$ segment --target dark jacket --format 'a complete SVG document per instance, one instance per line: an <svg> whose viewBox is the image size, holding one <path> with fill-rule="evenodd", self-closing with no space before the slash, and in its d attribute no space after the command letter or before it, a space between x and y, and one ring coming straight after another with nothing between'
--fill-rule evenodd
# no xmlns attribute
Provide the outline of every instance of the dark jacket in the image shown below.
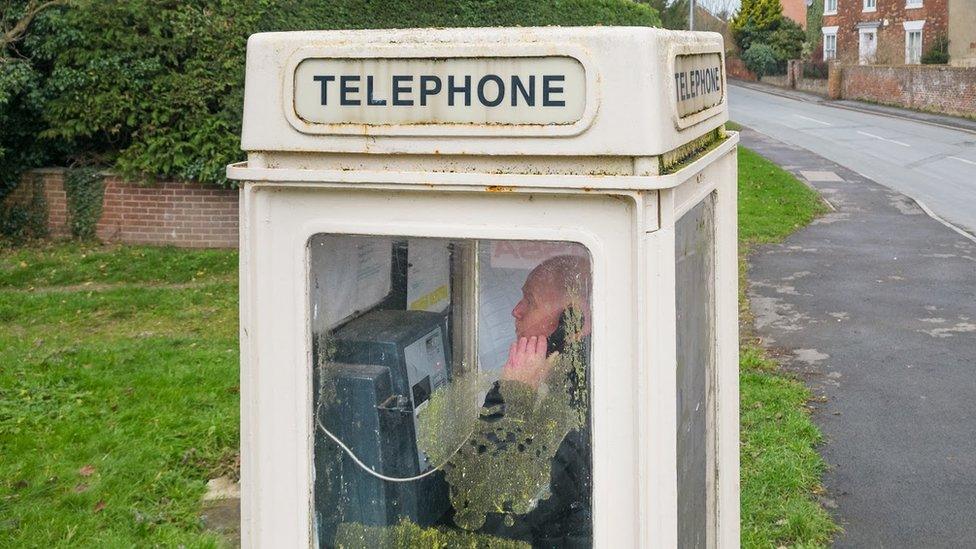
<svg viewBox="0 0 976 549"><path fill-rule="evenodd" d="M482 532L496 536L527 541L537 548L592 547L592 510L591 499L592 483L591 479L592 463L588 403L581 403L588 408L583 429L574 429L566 435L552 460L549 498L540 500L536 507L527 514L515 517L512 526L506 525L503 514L489 514ZM485 407L494 412L481 418L485 421L496 421L505 415L505 403L497 382L485 398ZM588 337L584 345L584 357L589 357ZM586 381L570 379L570 385Z"/></svg>

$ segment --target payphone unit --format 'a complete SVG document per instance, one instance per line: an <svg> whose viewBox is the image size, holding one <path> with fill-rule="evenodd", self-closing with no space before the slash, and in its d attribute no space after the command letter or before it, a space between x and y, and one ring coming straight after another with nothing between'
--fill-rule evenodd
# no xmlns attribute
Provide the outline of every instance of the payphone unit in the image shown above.
<svg viewBox="0 0 976 549"><path fill-rule="evenodd" d="M418 311L378 310L367 313L337 329L331 338L335 345L330 358L321 356L324 350L316 349L317 359L323 361L318 377L332 376L331 380L323 379L313 398L319 403L316 421L336 435L349 449L338 467L327 467L327 460L335 458L320 447L316 453L322 475L317 477L315 489L321 538L334 536L334 531L326 526L338 517L366 524L397 524L402 518L429 526L447 511L447 486L440 475L432 475L413 483L387 483L369 473L355 459L361 460L372 471L391 477L415 477L430 470L434 466L417 443L418 415L428 405L432 393L447 383L449 374L446 350L446 317L441 314ZM322 392L326 383L334 383L335 398L330 406ZM319 446L336 442L323 438Z"/></svg>

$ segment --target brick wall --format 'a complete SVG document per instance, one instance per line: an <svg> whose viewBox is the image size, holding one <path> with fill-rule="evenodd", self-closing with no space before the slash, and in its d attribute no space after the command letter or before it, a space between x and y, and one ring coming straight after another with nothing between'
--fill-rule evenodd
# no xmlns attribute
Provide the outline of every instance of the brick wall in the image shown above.
<svg viewBox="0 0 976 549"><path fill-rule="evenodd" d="M763 77L762 83L787 89L793 89L824 96L828 96L828 79L804 78L803 73L803 61L791 60L788 64L788 72L784 75L768 75ZM727 74L729 78L743 80L756 81L755 75L745 67L740 59L727 57ZM735 64L730 62L733 58L739 63Z"/></svg>
<svg viewBox="0 0 976 549"><path fill-rule="evenodd" d="M905 63L906 33L903 22L924 20L922 47L923 55L938 37L948 34L948 0L923 0L922 7L912 8L906 7L906 0L876 0L876 11L864 11L864 0L837 0L837 15L824 15L822 26L827 27L837 26L837 58L847 64L857 64L859 60L859 35L858 24L878 23L876 64L897 65Z"/></svg>
<svg viewBox="0 0 976 549"><path fill-rule="evenodd" d="M17 206L30 212L36 203L35 194L40 194L40 202L44 205L46 214L46 226L49 236L56 237L70 236L70 229L67 224L67 201L63 183L62 169L39 169L25 175L22 182L5 197L2 202L2 207Z"/></svg>
<svg viewBox="0 0 976 549"><path fill-rule="evenodd" d="M68 224L67 209L67 199L64 187L63 169L45 169L43 170L35 170L31 175L40 178L47 210L48 224L49 235L56 238L71 236L71 231ZM18 190L25 186L21 185Z"/></svg>
<svg viewBox="0 0 976 549"><path fill-rule="evenodd" d="M726 55L726 73L728 78L749 81L756 81L757 79L756 75L746 67L744 61L737 57Z"/></svg>
<svg viewBox="0 0 976 549"><path fill-rule="evenodd" d="M796 80L795 89L805 92L827 97L828 93L828 79L800 78Z"/></svg>
<svg viewBox="0 0 976 549"><path fill-rule="evenodd" d="M886 104L921 110L976 118L976 68L919 65L894 67L874 66L846 66L840 69L840 94L845 99L854 99Z"/></svg>
<svg viewBox="0 0 976 549"><path fill-rule="evenodd" d="M136 244L167 244L182 247L238 247L238 192L195 183L173 182L162 182L150 185L142 185L124 181L113 175L106 178L102 213L96 228L97 237L103 241ZM69 236L67 204L64 188L64 171L59 169L35 170L25 178L25 182L4 199L5 203L25 203L30 197L32 187L28 182L35 177L41 178L48 215L49 233L54 237Z"/></svg>

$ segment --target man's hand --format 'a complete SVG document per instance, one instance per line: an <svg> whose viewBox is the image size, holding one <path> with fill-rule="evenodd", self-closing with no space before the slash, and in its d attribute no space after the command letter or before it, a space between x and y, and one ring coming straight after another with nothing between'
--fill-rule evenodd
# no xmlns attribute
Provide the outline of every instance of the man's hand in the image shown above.
<svg viewBox="0 0 976 549"><path fill-rule="evenodd" d="M508 359L503 367L501 379L522 382L537 390L550 371L546 360L547 348L547 337L521 337L511 345Z"/></svg>

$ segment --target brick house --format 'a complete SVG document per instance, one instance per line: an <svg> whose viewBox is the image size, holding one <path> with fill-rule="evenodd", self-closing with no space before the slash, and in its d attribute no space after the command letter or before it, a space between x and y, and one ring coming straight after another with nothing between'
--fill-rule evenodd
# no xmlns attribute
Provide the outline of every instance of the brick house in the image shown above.
<svg viewBox="0 0 976 549"><path fill-rule="evenodd" d="M949 0L949 12L951 16L949 23L949 42L950 64L963 67L976 67L976 0Z"/></svg>
<svg viewBox="0 0 976 549"><path fill-rule="evenodd" d="M810 0L780 0L783 11L783 15L799 24L805 31L807 27L807 6Z"/></svg>
<svg viewBox="0 0 976 549"><path fill-rule="evenodd" d="M813 0L824 2L823 33L823 49L824 59L838 59L847 64L882 64L886 65L919 64L923 54L940 38L948 36L949 13L948 0Z"/></svg>

